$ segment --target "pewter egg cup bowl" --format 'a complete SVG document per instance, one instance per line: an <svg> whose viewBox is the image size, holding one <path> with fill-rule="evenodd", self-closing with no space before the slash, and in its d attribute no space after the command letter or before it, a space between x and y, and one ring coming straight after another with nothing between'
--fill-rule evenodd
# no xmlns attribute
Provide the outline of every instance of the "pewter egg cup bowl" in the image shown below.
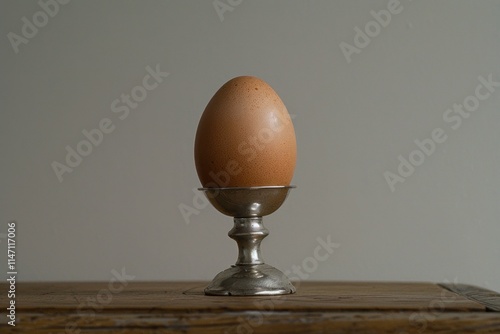
<svg viewBox="0 0 500 334"><path fill-rule="evenodd" d="M205 194L212 205L220 212L228 216L234 217L234 225L227 235L237 242L239 252L236 264L218 274L205 290L205 294L210 295L236 296L271 295L277 295L295 293L295 288L284 273L264 262L261 255L260 246L261 242L270 232L263 226L262 217L275 212L285 201L289 192L294 186L266 186L264 187L237 187L215 188L200 188Z"/></svg>
<svg viewBox="0 0 500 334"><path fill-rule="evenodd" d="M283 203L286 199L290 190L296 186L267 186L263 187L238 187L216 188L198 188L203 191L212 205L220 212L228 216L239 218L260 217L269 215L277 210Z"/></svg>

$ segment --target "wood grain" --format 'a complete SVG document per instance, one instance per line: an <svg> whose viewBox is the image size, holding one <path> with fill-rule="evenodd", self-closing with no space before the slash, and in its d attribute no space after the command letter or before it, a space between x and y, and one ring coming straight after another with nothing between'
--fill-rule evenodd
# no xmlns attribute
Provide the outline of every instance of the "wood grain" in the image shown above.
<svg viewBox="0 0 500 334"><path fill-rule="evenodd" d="M15 329L1 322L0 333L16 333L20 331L30 333L195 333L280 333L393 333L397 334L433 332L444 333L500 333L500 312L487 312L495 309L490 306L500 299L490 294L488 305L453 290L431 283L330 282L309 282L299 285L297 294L274 297L227 297L205 296L202 291L207 282L130 282L119 292L111 293L107 283L18 283L16 299L17 325ZM6 294L2 293L0 300L2 307L2 318L5 319ZM3 292L7 285L0 284Z"/></svg>
<svg viewBox="0 0 500 334"><path fill-rule="evenodd" d="M439 284L442 286L450 291L451 291L466 297L471 300L476 301L484 305L487 309L487 311L495 311L500 312L500 294L496 292L482 288L474 286L463 284L458 284L450 283L448 284Z"/></svg>

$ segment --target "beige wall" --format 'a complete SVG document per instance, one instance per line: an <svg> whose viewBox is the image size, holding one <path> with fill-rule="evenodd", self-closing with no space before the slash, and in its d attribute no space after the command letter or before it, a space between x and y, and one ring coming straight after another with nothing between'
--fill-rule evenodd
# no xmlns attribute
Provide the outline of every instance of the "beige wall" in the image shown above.
<svg viewBox="0 0 500 334"><path fill-rule="evenodd" d="M298 186L281 210L264 220L271 233L262 246L266 261L283 270L301 268L304 278L315 280L391 280L458 281L500 290L500 85L483 81L500 82L500 3L495 1L365 1L219 1L204 1L75 1L46 8L51 14L36 14L43 8L35 1L1 1L0 94L0 233L6 233L9 220L18 221L18 268L20 280L108 280L113 269L123 269L137 280L207 280L236 260L236 245L226 235L232 220L215 212L197 199L191 189L199 186L193 162L193 142L198 120L211 96L226 80L239 75L257 75L273 85L293 116L298 142L298 163L293 183ZM72 172L63 172L61 183L52 167L54 161L65 164L67 144L74 150L85 137L82 130L106 132L90 148L80 143L80 151L93 150L79 162L74 159ZM340 245L325 261L313 258L319 239L326 240L330 234L331 241ZM178 208L183 204L199 211L186 222ZM0 272L6 272L6 242L2 234ZM419 166L398 168L401 156ZM428 154L420 153L415 140L424 142ZM393 172L394 192L384 177ZM137 97L127 107L125 93ZM147 76L158 68L156 81ZM355 28L370 30L364 37Z"/></svg>

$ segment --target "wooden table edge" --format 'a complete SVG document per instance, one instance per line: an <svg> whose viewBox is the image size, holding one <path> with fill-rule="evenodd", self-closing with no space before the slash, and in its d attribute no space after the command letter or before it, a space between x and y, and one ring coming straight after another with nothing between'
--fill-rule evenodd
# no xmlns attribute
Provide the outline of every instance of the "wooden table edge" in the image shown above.
<svg viewBox="0 0 500 334"><path fill-rule="evenodd" d="M500 312L500 294L494 291L490 290L480 287L468 284L446 283L438 283L438 285L450 291L455 293L468 299L479 303L485 306L486 311L493 312Z"/></svg>

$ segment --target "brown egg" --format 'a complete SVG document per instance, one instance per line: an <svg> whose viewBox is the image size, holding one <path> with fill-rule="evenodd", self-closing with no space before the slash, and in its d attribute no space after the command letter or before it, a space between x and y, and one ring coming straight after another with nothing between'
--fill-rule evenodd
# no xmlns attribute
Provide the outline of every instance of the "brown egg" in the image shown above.
<svg viewBox="0 0 500 334"><path fill-rule="evenodd" d="M293 125L285 105L275 91L265 82L259 78L248 76L241 76L230 80L221 87L211 99L201 117L196 134L194 151L196 168L200 181L204 187L240 187L263 186L278 186L289 185L292 179L296 163L296 139Z"/></svg>

